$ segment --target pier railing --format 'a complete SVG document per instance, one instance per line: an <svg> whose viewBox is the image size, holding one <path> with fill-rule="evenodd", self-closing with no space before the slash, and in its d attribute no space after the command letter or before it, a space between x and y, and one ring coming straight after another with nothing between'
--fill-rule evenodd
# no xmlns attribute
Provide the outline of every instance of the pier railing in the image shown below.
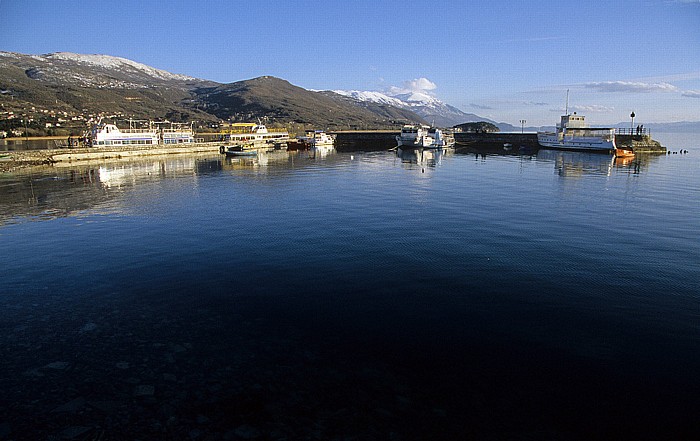
<svg viewBox="0 0 700 441"><path fill-rule="evenodd" d="M650 136L650 130L646 128L640 126L635 128L615 128L615 135L636 135L643 136L641 135Z"/></svg>

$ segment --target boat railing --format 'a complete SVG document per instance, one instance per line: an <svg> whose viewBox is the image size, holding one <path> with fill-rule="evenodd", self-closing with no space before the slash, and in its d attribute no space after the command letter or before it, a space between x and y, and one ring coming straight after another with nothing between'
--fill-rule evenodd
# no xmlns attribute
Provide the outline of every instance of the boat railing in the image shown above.
<svg viewBox="0 0 700 441"><path fill-rule="evenodd" d="M148 129L150 128L138 129L131 128L127 129L119 129L119 132L124 133L140 133L138 134L147 133L157 133L157 129Z"/></svg>

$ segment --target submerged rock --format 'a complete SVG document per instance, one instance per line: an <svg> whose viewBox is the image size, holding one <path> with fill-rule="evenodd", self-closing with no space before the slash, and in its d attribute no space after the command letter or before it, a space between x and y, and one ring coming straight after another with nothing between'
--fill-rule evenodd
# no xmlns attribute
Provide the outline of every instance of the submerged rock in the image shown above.
<svg viewBox="0 0 700 441"><path fill-rule="evenodd" d="M70 364L71 363L61 361L57 361L48 364L44 366L44 368L58 370L64 370L68 368Z"/></svg>
<svg viewBox="0 0 700 441"><path fill-rule="evenodd" d="M80 329L80 333L83 333L93 331L98 328L96 324L92 322L88 322Z"/></svg>
<svg viewBox="0 0 700 441"><path fill-rule="evenodd" d="M86 405L86 401L84 397L79 397L52 410L52 412L62 412L75 413L83 409Z"/></svg>
<svg viewBox="0 0 700 441"><path fill-rule="evenodd" d="M155 391L155 387L152 385L140 385L135 388L135 396L139 397L142 396L153 396Z"/></svg>

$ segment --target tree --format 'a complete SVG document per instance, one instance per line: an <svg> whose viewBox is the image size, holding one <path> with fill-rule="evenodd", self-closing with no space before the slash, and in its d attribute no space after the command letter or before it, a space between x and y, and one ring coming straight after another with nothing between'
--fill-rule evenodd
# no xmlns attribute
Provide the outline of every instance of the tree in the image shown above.
<svg viewBox="0 0 700 441"><path fill-rule="evenodd" d="M471 122L460 124L453 127L464 132L481 133L491 133L500 131L498 127L491 123L483 121L479 122Z"/></svg>

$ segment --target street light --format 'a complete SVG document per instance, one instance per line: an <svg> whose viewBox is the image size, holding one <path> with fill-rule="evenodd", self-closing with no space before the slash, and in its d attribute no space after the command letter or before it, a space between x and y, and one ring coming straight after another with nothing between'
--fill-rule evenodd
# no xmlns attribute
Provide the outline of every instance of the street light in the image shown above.
<svg viewBox="0 0 700 441"><path fill-rule="evenodd" d="M634 120L635 116L636 116L634 111L632 111L630 115L631 119L631 126L630 130L631 130L630 134L633 134L634 132Z"/></svg>
<svg viewBox="0 0 700 441"><path fill-rule="evenodd" d="M524 125L526 122L526 120L522 119L519 121L521 124L521 134L524 133Z"/></svg>

